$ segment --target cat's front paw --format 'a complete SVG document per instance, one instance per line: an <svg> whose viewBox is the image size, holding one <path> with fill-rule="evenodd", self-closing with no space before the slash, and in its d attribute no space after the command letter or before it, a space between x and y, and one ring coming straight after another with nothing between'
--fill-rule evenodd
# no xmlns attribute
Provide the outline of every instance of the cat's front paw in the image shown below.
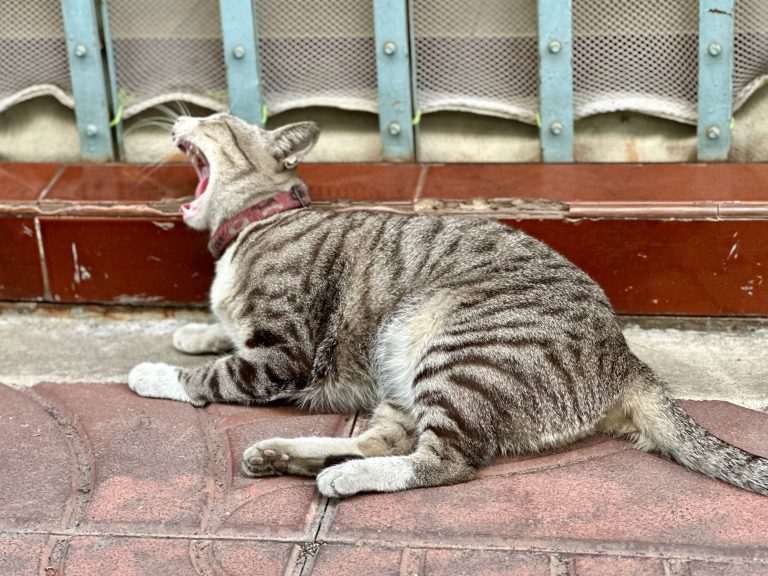
<svg viewBox="0 0 768 576"><path fill-rule="evenodd" d="M192 399L187 393L179 378L179 369L164 363L151 363L145 362L134 367L129 374L128 380L129 386L132 390L141 396L176 400L192 403Z"/></svg>

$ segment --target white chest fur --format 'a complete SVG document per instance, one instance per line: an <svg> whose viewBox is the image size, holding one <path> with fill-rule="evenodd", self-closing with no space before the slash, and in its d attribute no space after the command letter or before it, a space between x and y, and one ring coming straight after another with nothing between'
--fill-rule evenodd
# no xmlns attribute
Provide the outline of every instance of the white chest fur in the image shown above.
<svg viewBox="0 0 768 576"><path fill-rule="evenodd" d="M238 329L238 325L232 317L230 304L235 282L236 268L231 261L234 246L230 246L216 263L215 276L211 287L210 296L211 310L223 327L232 342L239 348L244 340Z"/></svg>

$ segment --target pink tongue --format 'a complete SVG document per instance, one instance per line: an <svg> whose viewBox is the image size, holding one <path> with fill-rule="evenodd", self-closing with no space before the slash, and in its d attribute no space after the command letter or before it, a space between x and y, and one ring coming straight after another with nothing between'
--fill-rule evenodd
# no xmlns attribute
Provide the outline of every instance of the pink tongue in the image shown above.
<svg viewBox="0 0 768 576"><path fill-rule="evenodd" d="M205 191L207 187L208 183L208 176L204 176L199 182L196 188L195 194L195 198L197 198L201 196Z"/></svg>

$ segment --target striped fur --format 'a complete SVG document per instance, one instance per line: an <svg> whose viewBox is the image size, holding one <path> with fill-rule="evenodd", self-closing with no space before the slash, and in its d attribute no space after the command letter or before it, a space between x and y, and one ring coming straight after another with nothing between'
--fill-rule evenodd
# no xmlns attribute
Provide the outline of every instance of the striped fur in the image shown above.
<svg viewBox="0 0 768 576"><path fill-rule="evenodd" d="M188 328L174 339L178 348L192 353L205 350L205 335L210 334L209 351L221 351L227 338L233 351L197 369L178 369L178 379L193 403L228 402L257 405L278 400L293 402L310 410L347 413L360 410L375 414L367 432L353 439L276 439L259 442L244 452L243 471L252 476L281 473L317 474L320 491L329 496L345 496L365 491L386 491L467 481L497 455L528 453L563 445L598 430L635 439L640 448L660 452L691 468L757 493L768 494L768 462L722 442L695 424L670 398L663 383L629 351L604 292L582 271L536 239L493 221L461 217L414 217L384 213L302 209L285 212L247 227L218 261L210 302L220 326ZM297 181L293 167L313 146L317 128L301 123L272 134L222 114L204 120L180 119L175 135L193 142L208 158L213 176L196 225L211 228L246 206Z"/></svg>

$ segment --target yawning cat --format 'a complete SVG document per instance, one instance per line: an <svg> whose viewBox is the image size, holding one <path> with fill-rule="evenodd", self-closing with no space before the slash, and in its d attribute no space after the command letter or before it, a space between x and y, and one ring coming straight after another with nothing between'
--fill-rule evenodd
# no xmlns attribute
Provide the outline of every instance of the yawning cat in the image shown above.
<svg viewBox="0 0 768 576"><path fill-rule="evenodd" d="M321 493L335 498L365 491L391 491L468 481L497 455L529 453L566 444L595 431L631 438L641 449L659 452L692 469L752 491L768 495L768 461L731 446L697 425L670 397L664 384L629 350L604 293L586 274L542 243L517 230L489 220L464 217L414 216L358 211L319 211L309 208L307 190L293 169L315 144L319 131L313 123L298 123L267 132L224 113L201 119L182 116L175 124L172 138L193 162L200 179L193 201L182 206L184 221L195 229L211 231L210 249L218 260L210 300L218 324L189 324L174 333L174 347L188 353L222 352L221 356L194 370L153 363L138 364L129 374L130 387L141 395L189 402L199 406L213 401L257 405L281 399L313 410L346 413L370 410L374 415L367 431L355 438L279 438L258 442L244 452L242 466L247 475L297 474L316 475Z"/></svg>

